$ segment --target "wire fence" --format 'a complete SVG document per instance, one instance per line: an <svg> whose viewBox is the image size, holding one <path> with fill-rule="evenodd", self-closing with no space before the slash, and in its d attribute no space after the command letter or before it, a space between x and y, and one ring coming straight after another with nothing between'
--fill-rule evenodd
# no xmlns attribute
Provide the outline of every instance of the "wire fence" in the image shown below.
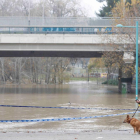
<svg viewBox="0 0 140 140"><path fill-rule="evenodd" d="M57 18L41 17L29 17L31 18L27 17L0 17L0 26L9 26L13 25L18 26L29 26L27 25L34 26L55 26L59 27L62 26L60 27L69 26L74 26L72 27L81 26L85 26L89 27L90 26L102 26L100 27L105 26L103 27L107 26L111 26L111 25L114 20L109 18L81 18L79 17L75 18L77 17L63 18Z"/></svg>
<svg viewBox="0 0 140 140"><path fill-rule="evenodd" d="M96 17L92 18L84 17L66 17L68 18L60 17L37 17L19 16L0 16L0 26L13 26L11 25L18 26L29 26L27 25L34 26L52 26L61 27L70 26L74 27L78 26L82 27L86 26L87 27L109 27L113 25L116 21L117 19L117 22L122 23L124 21L129 25L133 23L131 22L135 23L135 21L140 21L140 18L136 18L122 19L117 18L103 17Z"/></svg>

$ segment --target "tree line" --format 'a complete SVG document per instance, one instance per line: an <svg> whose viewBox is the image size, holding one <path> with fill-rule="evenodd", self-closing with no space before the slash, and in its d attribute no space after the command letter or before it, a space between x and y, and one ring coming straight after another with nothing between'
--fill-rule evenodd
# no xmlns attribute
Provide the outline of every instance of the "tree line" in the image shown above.
<svg viewBox="0 0 140 140"><path fill-rule="evenodd" d="M121 50L120 46L115 43L116 40L119 41L124 41L125 43L123 49L124 50L127 52L134 52L134 53L130 54L133 55L135 59L135 50L136 38L135 36L136 30L135 28L116 28L117 23L118 24L122 24L124 26L135 26L136 24L136 20L138 20L140 16L140 0L106 0L106 2L107 4L103 6L97 14L98 16L105 17L111 17L115 20L114 21L112 25L112 32L118 32L119 35L117 36L116 34L116 39L115 41L108 38L106 38L106 39L110 45L114 47L114 52L105 52L103 55L104 59L106 63L106 66L111 68L112 67L117 66L119 70L118 72L119 74L119 79L118 77L119 83L119 92L121 92L122 85L121 80L122 77L134 77L135 73L135 60L134 61L132 64L125 64L123 60L123 53L125 53ZM127 43L129 41L132 43ZM139 52L139 57L140 55L140 50ZM117 52L120 51L120 53Z"/></svg>
<svg viewBox="0 0 140 140"><path fill-rule="evenodd" d="M8 81L15 84L20 84L22 83L27 84L31 83L42 84L42 82L46 83L47 84L53 83L54 84L58 83L61 84L68 81L70 76L69 77L69 72L71 69L69 64L73 62L70 61L75 61L70 58L60 58L62 57L56 58L43 58L38 57L34 58L35 57L29 58L25 58L19 57L21 58L15 57L17 58L0 58L0 67L1 83L5 83Z"/></svg>

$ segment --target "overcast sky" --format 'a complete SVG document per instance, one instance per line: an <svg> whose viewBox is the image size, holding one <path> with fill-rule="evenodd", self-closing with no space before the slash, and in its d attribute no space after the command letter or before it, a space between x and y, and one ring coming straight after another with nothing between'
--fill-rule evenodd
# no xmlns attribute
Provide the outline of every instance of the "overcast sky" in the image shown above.
<svg viewBox="0 0 140 140"><path fill-rule="evenodd" d="M78 0L81 2L81 6L86 9L87 14L88 12L88 17L97 17L95 13L95 11L98 12L101 7L105 4L106 6L106 2L104 2L100 3L95 0ZM41 1L39 0L31 0L34 2Z"/></svg>
<svg viewBox="0 0 140 140"><path fill-rule="evenodd" d="M99 10L103 5L104 4L106 4L106 2L104 2L100 3L95 0L81 0L81 5L86 8L87 14L88 12L88 17L96 17L95 11L98 12Z"/></svg>

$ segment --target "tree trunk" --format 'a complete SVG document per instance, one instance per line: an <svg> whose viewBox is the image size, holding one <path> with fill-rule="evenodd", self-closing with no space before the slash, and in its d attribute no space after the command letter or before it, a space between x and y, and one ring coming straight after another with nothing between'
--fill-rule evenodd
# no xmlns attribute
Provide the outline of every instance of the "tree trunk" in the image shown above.
<svg viewBox="0 0 140 140"><path fill-rule="evenodd" d="M5 85L5 80L6 82L5 77L5 76L4 63L4 58L1 58L2 71L2 78Z"/></svg>
<svg viewBox="0 0 140 140"><path fill-rule="evenodd" d="M49 84L50 74L50 72L51 62L49 62L49 58L46 58L46 70L45 79L45 83Z"/></svg>
<svg viewBox="0 0 140 140"><path fill-rule="evenodd" d="M119 72L118 81L118 92L121 93L122 89L122 84L121 80L122 76L122 68L119 68Z"/></svg>

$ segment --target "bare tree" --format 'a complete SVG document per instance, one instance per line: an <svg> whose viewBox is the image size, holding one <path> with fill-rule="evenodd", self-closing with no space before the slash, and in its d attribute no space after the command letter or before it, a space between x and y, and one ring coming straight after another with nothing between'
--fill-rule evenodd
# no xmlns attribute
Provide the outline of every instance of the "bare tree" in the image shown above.
<svg viewBox="0 0 140 140"><path fill-rule="evenodd" d="M3 16L27 16L30 14L31 16L35 16L60 17L74 17L85 16L86 11L84 11L84 9L80 7L79 2L79 0L56 0L58 1L52 0L40 0L36 2L35 2L32 0L1 0L0 3L0 15Z"/></svg>

